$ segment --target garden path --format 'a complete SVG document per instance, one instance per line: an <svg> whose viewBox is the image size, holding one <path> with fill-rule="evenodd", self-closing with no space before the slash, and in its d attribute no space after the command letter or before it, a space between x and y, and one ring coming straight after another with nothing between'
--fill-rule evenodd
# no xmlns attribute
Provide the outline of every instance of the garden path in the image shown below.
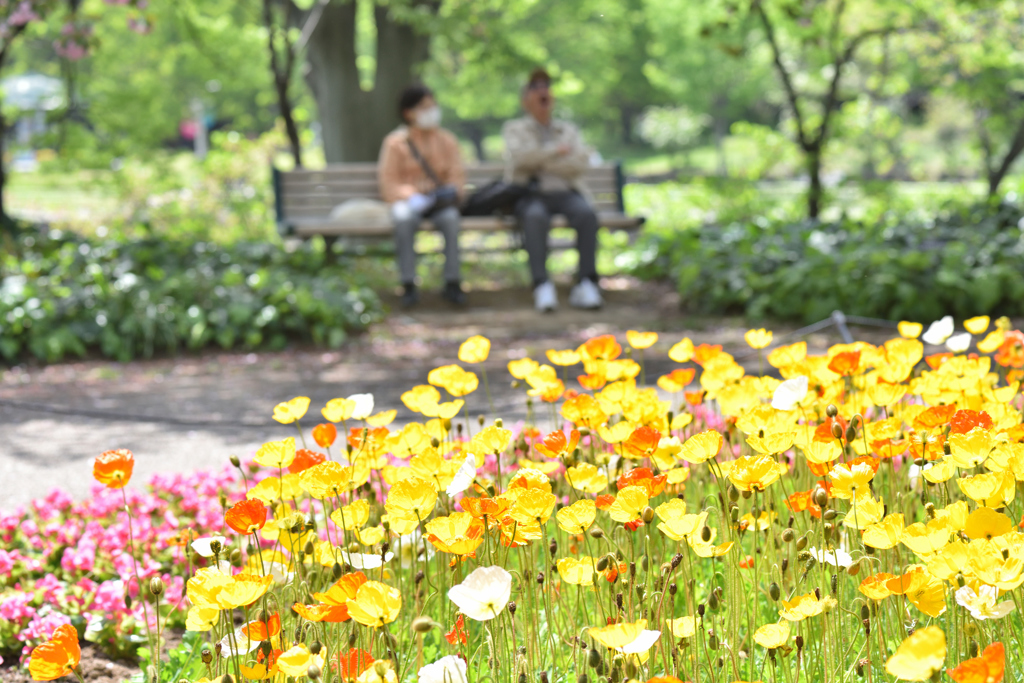
<svg viewBox="0 0 1024 683"><path fill-rule="evenodd" d="M0 509L10 509L59 487L80 498L92 485L90 460L106 449L130 448L136 456L135 482L140 483L156 472L213 468L227 463L229 454L247 455L266 440L285 437L294 432L269 420L274 404L301 394L312 397L311 418L331 398L366 392L374 393L378 409L398 408L400 422L413 418L400 401L401 392L425 381L430 368L457 361L458 345L471 334L482 334L492 339L492 353L486 365L495 408L492 414L482 389L469 397L470 416L488 413L509 421L526 417L523 389L512 390L504 364L511 359L529 355L540 360L547 348L572 348L593 335L639 329L669 333L648 354L647 372L652 378L669 370L666 348L685 335L696 341L719 343L738 355L749 351L741 339L746 327L741 319L692 318L682 313L672 289L612 277L602 282L607 292L607 306L593 313L564 308L549 316L534 313L529 291L507 290L472 292L468 309L455 311L427 293L421 306L410 313L396 312L337 352L305 348L270 353L212 353L129 363L94 360L41 367L21 366L3 371L0 383ZM47 413L45 407L123 416L155 417L155 421ZM809 339L819 349L840 340L828 331ZM39 405L34 410L2 404L2 400ZM752 370L757 371L757 357L748 357ZM560 299L566 302L568 292L563 288ZM386 303L397 310L397 299ZM788 330L776 326L777 336Z"/></svg>

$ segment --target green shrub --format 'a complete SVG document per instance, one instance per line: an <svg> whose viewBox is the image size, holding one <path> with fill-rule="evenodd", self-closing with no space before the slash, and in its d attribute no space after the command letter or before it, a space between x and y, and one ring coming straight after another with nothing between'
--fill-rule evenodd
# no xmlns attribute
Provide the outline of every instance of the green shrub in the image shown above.
<svg viewBox="0 0 1024 683"><path fill-rule="evenodd" d="M338 347L350 332L363 328L380 317L380 301L372 290L355 282L347 269L329 260L321 242L306 243L292 252L268 242L239 242L226 247L211 242L157 238L97 240L52 230L49 234L22 233L8 253L0 257L0 356L12 362L30 355L48 362L95 352L124 361L140 356L217 345L223 348L281 348L291 339Z"/></svg>
<svg viewBox="0 0 1024 683"><path fill-rule="evenodd" d="M826 317L836 308L848 314L889 319L932 320L949 313L959 318L988 313L1024 315L1024 213L1019 206L982 204L948 206L930 218L914 213L888 213L868 223L844 219L830 223L750 221L679 231L662 230L652 233L638 251L647 256L634 270L645 277L671 277L677 280L684 306L696 311L716 313L742 313L751 317L812 322Z"/></svg>

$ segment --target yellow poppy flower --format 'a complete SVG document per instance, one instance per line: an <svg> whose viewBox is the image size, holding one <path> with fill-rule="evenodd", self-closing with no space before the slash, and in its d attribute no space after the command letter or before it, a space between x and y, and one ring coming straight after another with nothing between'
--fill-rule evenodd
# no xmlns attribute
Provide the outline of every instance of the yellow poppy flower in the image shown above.
<svg viewBox="0 0 1024 683"><path fill-rule="evenodd" d="M232 609L251 604L264 595L273 582L273 576L257 576L240 574L233 577L231 583L224 586L217 595L217 602L222 609Z"/></svg>
<svg viewBox="0 0 1024 683"><path fill-rule="evenodd" d="M903 641L894 654L886 663L886 672L900 679L908 681L929 681L937 671L941 671L944 665L946 654L946 638L942 630L936 626L928 626L915 632Z"/></svg>
<svg viewBox="0 0 1024 683"><path fill-rule="evenodd" d="M1012 532L1014 528L1014 523L1009 517L990 508L982 507L977 509L968 516L964 531L968 538L973 539L983 538L988 540Z"/></svg>
<svg viewBox="0 0 1024 683"><path fill-rule="evenodd" d="M887 549L895 547L899 542L904 529L904 514L895 513L887 516L879 522L867 526L863 529L862 540L865 545L879 549Z"/></svg>
<svg viewBox="0 0 1024 683"><path fill-rule="evenodd" d="M568 468L566 472L566 479L573 488L586 493L595 494L600 492L606 488L608 484L608 478L605 474L601 473L597 467L588 463L581 463L583 464Z"/></svg>
<svg viewBox="0 0 1024 683"><path fill-rule="evenodd" d="M567 557L558 560L556 564L559 575L564 582L574 585L578 585L589 586L593 585L595 569L595 560L587 556L582 556L578 558Z"/></svg>
<svg viewBox="0 0 1024 683"><path fill-rule="evenodd" d="M461 362L473 364L483 362L487 360L491 346L490 340L480 335L475 335L470 337L461 344L458 353L458 358Z"/></svg>
<svg viewBox="0 0 1024 683"><path fill-rule="evenodd" d="M425 524L426 538L437 548L443 552L463 556L474 552L483 542L484 524L466 512L456 512L448 516L436 517Z"/></svg>
<svg viewBox="0 0 1024 683"><path fill-rule="evenodd" d="M989 328L990 320L989 316L985 316L983 315L970 318L964 321L964 328L973 335L979 335Z"/></svg>
<svg viewBox="0 0 1024 683"><path fill-rule="evenodd" d="M867 463L861 462L851 466L842 463L834 466L830 472L833 486L830 492L830 496L847 500L855 498L859 492L868 491L868 483L874 478L875 472L871 465Z"/></svg>
<svg viewBox="0 0 1024 683"><path fill-rule="evenodd" d="M1003 344L1005 340L1005 333L999 329L995 329L987 334L984 338L977 343L978 350L983 353L993 353L999 349Z"/></svg>
<svg viewBox="0 0 1024 683"><path fill-rule="evenodd" d="M441 396L439 392L435 387L428 385L419 385L401 394L402 403L413 412L422 413L425 407L435 406L440 402Z"/></svg>
<svg viewBox="0 0 1024 683"><path fill-rule="evenodd" d="M392 522L397 519L417 523L428 518L432 512L436 503L438 494L436 490L426 482L418 478L412 478L397 483L389 492L385 504L385 508Z"/></svg>
<svg viewBox="0 0 1024 683"><path fill-rule="evenodd" d="M639 350L647 349L654 345L658 339L658 334L655 332L642 332L631 330L626 333L627 341L632 348Z"/></svg>
<svg viewBox="0 0 1024 683"><path fill-rule="evenodd" d="M773 457L766 455L760 455L755 457L745 456L734 461L729 471L728 478L738 490L745 491L764 490L778 479L786 470L785 466L778 462Z"/></svg>
<svg viewBox="0 0 1024 683"><path fill-rule="evenodd" d="M303 471L299 476L301 485L312 497L321 500L325 498L339 495L359 485L363 482L355 483L355 469L350 466L343 466L340 462L328 460Z"/></svg>
<svg viewBox="0 0 1024 683"><path fill-rule="evenodd" d="M680 638L689 638L694 636L696 632L696 619L692 616L684 616L678 618L665 620L673 637Z"/></svg>
<svg viewBox="0 0 1024 683"><path fill-rule="evenodd" d="M625 622L602 627L592 627L588 629L588 635L596 642L608 648L620 648L636 640L639 635L646 629L647 619L642 619L636 622Z"/></svg>
<svg viewBox="0 0 1024 683"><path fill-rule="evenodd" d="M347 601L349 614L357 623L373 628L378 628L395 620L401 611L402 601L401 592L397 589L376 581L368 581L359 587L355 597Z"/></svg>
<svg viewBox="0 0 1024 683"><path fill-rule="evenodd" d="M1016 481L1014 475L1010 472L991 472L967 477L963 477L957 480L958 486L963 493L980 505L996 508L1001 507L1014 500L1016 488Z"/></svg>
<svg viewBox="0 0 1024 683"><path fill-rule="evenodd" d="M859 585L859 591L869 598L878 601L880 601L893 594L887 586L888 581L897 577L892 574L881 572L863 579Z"/></svg>
<svg viewBox="0 0 1024 683"><path fill-rule="evenodd" d="M753 638L756 643L767 649L776 649L785 646L789 640L791 631L790 623L786 620L778 623L761 626L755 632Z"/></svg>
<svg viewBox="0 0 1024 683"><path fill-rule="evenodd" d="M647 488L643 486L628 486L618 492L616 499L608 509L609 514L613 520L622 523L632 522L640 519L643 510L649 503Z"/></svg>
<svg viewBox="0 0 1024 683"><path fill-rule="evenodd" d="M670 348L668 355L671 360L678 363L684 363L690 361L693 357L695 350L693 343L689 338L684 338Z"/></svg>
<svg viewBox="0 0 1024 683"><path fill-rule="evenodd" d="M916 523L905 528L900 539L901 543L920 556L926 558L942 549L949 541L950 530L943 523L932 520L928 524Z"/></svg>
<svg viewBox="0 0 1024 683"><path fill-rule="evenodd" d="M917 339L923 331L923 326L921 323L908 321L900 321L898 324L898 331L901 336L906 339Z"/></svg>
<svg viewBox="0 0 1024 683"><path fill-rule="evenodd" d="M581 499L567 507L560 509L556 515L558 526L567 533L574 534L582 534L592 525L596 517L596 505L594 501L589 499Z"/></svg>
<svg viewBox="0 0 1024 683"><path fill-rule="evenodd" d="M830 597L817 598L814 592L798 596L790 600L781 600L782 607L779 611L781 617L789 621L798 622L810 617L816 616L832 609L837 604L836 600Z"/></svg>
<svg viewBox="0 0 1024 683"><path fill-rule="evenodd" d="M757 350L762 349L770 345L773 337L772 332L762 328L748 330L744 335L744 339L751 348Z"/></svg>
<svg viewBox="0 0 1024 683"><path fill-rule="evenodd" d="M546 358L554 365L565 367L575 365L581 362L580 354L574 350L571 349L567 350L550 350L546 351Z"/></svg>
<svg viewBox="0 0 1024 683"><path fill-rule="evenodd" d="M254 460L257 464L267 467L276 468L286 468L294 462L296 452L295 441L294 437L290 437L280 441L271 441L263 444L257 451Z"/></svg>
<svg viewBox="0 0 1024 683"><path fill-rule="evenodd" d="M282 424L291 424L301 419L306 413L310 404L310 397L301 396L292 399L289 401L277 404L274 409L273 415L273 419Z"/></svg>
<svg viewBox="0 0 1024 683"><path fill-rule="evenodd" d="M715 430L711 429L695 435L686 440L678 456L693 464L700 464L717 455L723 446L723 436Z"/></svg>

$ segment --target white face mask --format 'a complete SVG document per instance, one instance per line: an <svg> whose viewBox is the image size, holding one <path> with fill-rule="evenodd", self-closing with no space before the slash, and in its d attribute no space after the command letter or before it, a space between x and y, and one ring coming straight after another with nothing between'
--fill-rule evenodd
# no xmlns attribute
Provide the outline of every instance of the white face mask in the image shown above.
<svg viewBox="0 0 1024 683"><path fill-rule="evenodd" d="M441 110L437 105L428 109L416 113L415 118L415 125L422 129L433 129L439 127L441 122L442 116Z"/></svg>

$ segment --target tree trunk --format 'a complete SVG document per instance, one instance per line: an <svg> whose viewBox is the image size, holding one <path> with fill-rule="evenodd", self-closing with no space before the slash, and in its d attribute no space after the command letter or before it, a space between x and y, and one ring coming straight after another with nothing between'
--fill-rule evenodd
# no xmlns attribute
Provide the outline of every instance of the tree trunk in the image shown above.
<svg viewBox="0 0 1024 683"><path fill-rule="evenodd" d="M303 168L300 136L294 116L292 103L288 93L290 76L285 79L275 78L276 87L280 112L284 122L290 148L296 168Z"/></svg>
<svg viewBox="0 0 1024 683"><path fill-rule="evenodd" d="M361 88L355 48L356 28L356 2L333 3L326 6L308 45L309 72L307 78L317 104L326 162L376 161L383 138L398 125L397 99L402 89L412 81L416 66L427 57L430 37L418 34L411 26L394 22L387 7L375 5L374 14L377 31L377 55L374 88L367 92Z"/></svg>
<svg viewBox="0 0 1024 683"><path fill-rule="evenodd" d="M809 185L807 198L808 208L808 217L813 220L818 219L823 199L823 190L821 178L821 151L820 147L815 147L810 149L805 149L805 153L807 157L807 167L809 178Z"/></svg>
<svg viewBox="0 0 1024 683"><path fill-rule="evenodd" d="M1024 118L1022 118L1016 130L1010 146L998 167L993 169L991 167L988 173L988 189L990 198L995 197L1003 180L1015 162L1024 150Z"/></svg>

